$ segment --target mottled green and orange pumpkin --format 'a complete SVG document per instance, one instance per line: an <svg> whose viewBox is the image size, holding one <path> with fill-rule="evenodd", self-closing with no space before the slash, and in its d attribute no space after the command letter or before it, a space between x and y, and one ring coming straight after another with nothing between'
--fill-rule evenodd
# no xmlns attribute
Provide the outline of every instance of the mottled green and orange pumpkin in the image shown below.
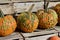
<svg viewBox="0 0 60 40"><path fill-rule="evenodd" d="M42 9L38 10L36 14L39 20L39 28L41 28L46 29L55 27L56 23L57 25L58 20L58 16L56 12L52 9L48 9L49 1L51 0L45 1L47 0L44 0L44 9Z"/></svg>
<svg viewBox="0 0 60 40"><path fill-rule="evenodd" d="M14 16L8 15L4 16L3 12L0 10L0 36L6 36L10 34L14 31L15 31L17 24L16 26L16 22L14 18L12 17Z"/></svg>
<svg viewBox="0 0 60 40"><path fill-rule="evenodd" d="M25 13L21 13L18 17L17 20L18 28L25 32L31 32L35 31L38 26L38 23L39 21L36 15L35 14L30 12L31 14L31 15L27 12L23 12Z"/></svg>
<svg viewBox="0 0 60 40"><path fill-rule="evenodd" d="M56 11L58 15L58 23L60 26L60 4L57 4L54 8L55 12Z"/></svg>
<svg viewBox="0 0 60 40"><path fill-rule="evenodd" d="M26 12L21 13L18 17L17 19L18 29L19 29L25 32L31 32L35 31L38 26L38 23L39 21L36 15L33 13L31 11L34 5L33 3L32 5L28 11Z"/></svg>
<svg viewBox="0 0 60 40"><path fill-rule="evenodd" d="M58 20L57 22L58 18L57 15L55 11L51 9L47 9L49 10L46 12L43 11L45 10L38 10L37 14L36 14L39 20L39 27L41 28L45 28L43 29L48 28L52 28L53 27L57 24Z"/></svg>

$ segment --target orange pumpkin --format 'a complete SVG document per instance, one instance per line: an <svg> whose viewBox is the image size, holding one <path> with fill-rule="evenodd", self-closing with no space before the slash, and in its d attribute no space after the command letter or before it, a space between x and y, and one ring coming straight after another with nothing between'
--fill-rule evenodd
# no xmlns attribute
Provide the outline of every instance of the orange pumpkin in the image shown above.
<svg viewBox="0 0 60 40"><path fill-rule="evenodd" d="M56 11L58 15L58 23L60 26L60 4L57 4L54 8L55 12Z"/></svg>
<svg viewBox="0 0 60 40"><path fill-rule="evenodd" d="M48 29L46 28L51 28L55 27L56 23L57 25L58 20L58 16L56 12L54 10L50 9L47 8L50 0L47 1L47 4L46 1L47 0L44 0L44 9L40 10L37 11L37 14L36 14L39 20L39 28Z"/></svg>
<svg viewBox="0 0 60 40"><path fill-rule="evenodd" d="M55 27L55 25L56 25L58 21L57 22L58 18L57 15L55 11L51 9L47 9L49 10L46 12L43 11L45 10L38 10L37 14L36 14L39 20L39 28L44 28L45 29Z"/></svg>
<svg viewBox="0 0 60 40"><path fill-rule="evenodd" d="M3 12L0 10L0 36L6 36L10 34L14 31L15 31L17 24L16 26L16 22L14 18L12 17L14 16L8 15L4 16Z"/></svg>
<svg viewBox="0 0 60 40"><path fill-rule="evenodd" d="M48 40L60 40L60 38L57 36L53 36Z"/></svg>

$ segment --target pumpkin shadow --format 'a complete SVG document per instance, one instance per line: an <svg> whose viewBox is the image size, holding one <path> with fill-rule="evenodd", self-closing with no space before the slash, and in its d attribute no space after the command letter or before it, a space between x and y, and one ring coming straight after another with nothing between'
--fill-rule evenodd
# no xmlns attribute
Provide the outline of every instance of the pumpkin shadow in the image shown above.
<svg viewBox="0 0 60 40"><path fill-rule="evenodd" d="M17 28L16 28L15 32L16 32L27 33L23 31Z"/></svg>
<svg viewBox="0 0 60 40"><path fill-rule="evenodd" d="M50 37L46 40L50 40L51 37Z"/></svg>
<svg viewBox="0 0 60 40"><path fill-rule="evenodd" d="M54 9L54 6L50 7L47 9Z"/></svg>

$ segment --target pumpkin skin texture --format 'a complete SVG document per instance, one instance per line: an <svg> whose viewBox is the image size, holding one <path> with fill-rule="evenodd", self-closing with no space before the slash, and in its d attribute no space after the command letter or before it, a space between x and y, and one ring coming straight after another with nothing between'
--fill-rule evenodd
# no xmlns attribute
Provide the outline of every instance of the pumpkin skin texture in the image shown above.
<svg viewBox="0 0 60 40"><path fill-rule="evenodd" d="M43 12L45 11L41 9L42 10L38 10L38 12L36 14L39 20L39 28L46 29L54 27L57 23L58 21L57 22L58 18L58 17L55 11L51 9L47 9L49 10L47 12Z"/></svg>
<svg viewBox="0 0 60 40"><path fill-rule="evenodd" d="M14 18L10 15L7 15L2 18L0 16L0 36L6 36L10 34L14 31L15 31L17 24L16 26L16 22Z"/></svg>
<svg viewBox="0 0 60 40"><path fill-rule="evenodd" d="M25 13L21 13L18 17L17 19L18 29L19 29L25 32L31 32L35 31L38 26L38 23L39 21L37 17L34 13L31 13L31 16L29 13L23 12Z"/></svg>
<svg viewBox="0 0 60 40"><path fill-rule="evenodd" d="M56 11L58 15L58 23L60 26L60 4L57 4L54 8L55 12Z"/></svg>
<svg viewBox="0 0 60 40"><path fill-rule="evenodd" d="M57 36L53 36L48 40L60 40L60 38Z"/></svg>

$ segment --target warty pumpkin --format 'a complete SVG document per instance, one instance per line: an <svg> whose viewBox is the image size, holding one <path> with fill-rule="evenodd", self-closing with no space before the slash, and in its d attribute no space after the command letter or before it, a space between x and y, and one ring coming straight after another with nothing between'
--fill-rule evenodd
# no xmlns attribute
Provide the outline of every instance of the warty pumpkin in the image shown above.
<svg viewBox="0 0 60 40"><path fill-rule="evenodd" d="M24 12L19 15L17 19L18 29L19 29L25 32L31 32L35 31L38 26L38 23L39 21L36 15L33 13L29 11L30 12ZM33 5L32 4L32 6L33 6Z"/></svg>
<svg viewBox="0 0 60 40"><path fill-rule="evenodd" d="M48 12L44 12L44 10L39 10L36 15L38 16L39 20L39 27L42 28L50 28L54 27L57 23L58 22L58 18L56 12L54 10L50 9L49 8Z"/></svg>
<svg viewBox="0 0 60 40"><path fill-rule="evenodd" d="M2 11L3 10L0 10L0 36L6 36L10 34L14 31L15 31L15 30L17 26L16 22L12 15L6 15L5 17Z"/></svg>
<svg viewBox="0 0 60 40"><path fill-rule="evenodd" d="M57 24L58 20L58 16L55 11L51 9L47 9L48 4L45 4L44 7L44 9L42 9L38 10L36 14L39 20L39 28L47 29L48 28L52 28Z"/></svg>

